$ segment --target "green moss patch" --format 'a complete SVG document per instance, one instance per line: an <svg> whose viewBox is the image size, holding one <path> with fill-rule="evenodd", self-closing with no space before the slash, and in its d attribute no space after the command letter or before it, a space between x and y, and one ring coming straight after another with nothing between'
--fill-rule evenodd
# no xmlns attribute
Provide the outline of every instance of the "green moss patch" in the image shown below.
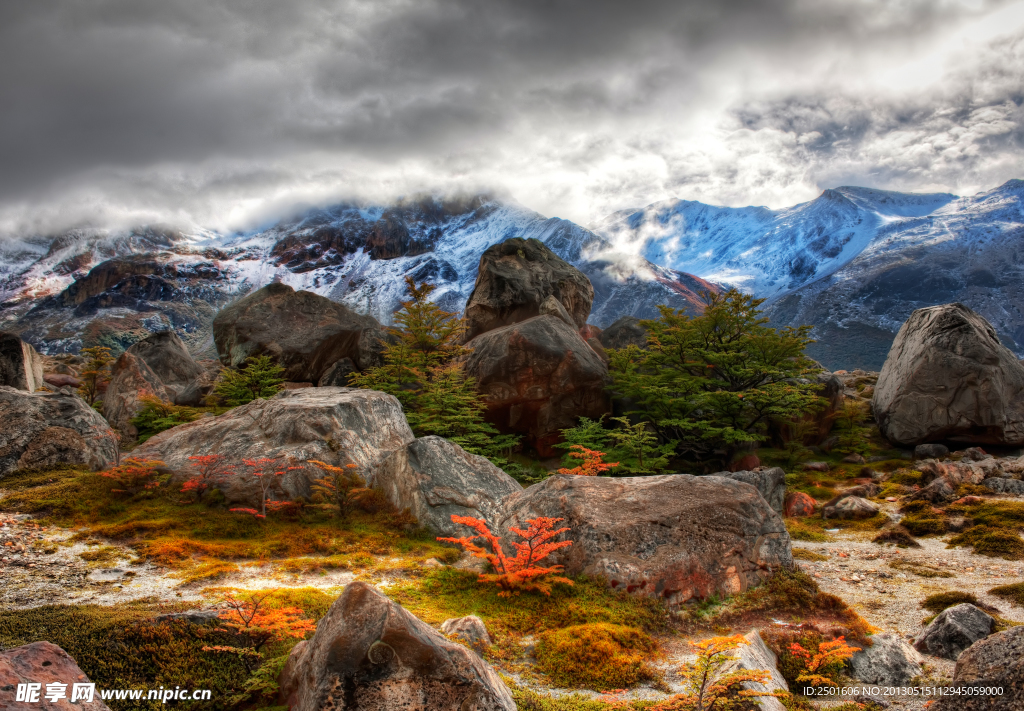
<svg viewBox="0 0 1024 711"><path fill-rule="evenodd" d="M997 557L1009 560L1019 560L1024 559L1024 541L1019 534L1012 530L997 528L987 525L981 525L972 527L950 539L950 547L961 546L972 546L975 553L991 557Z"/></svg>
<svg viewBox="0 0 1024 711"><path fill-rule="evenodd" d="M829 556L804 548L793 548L792 551L793 557L797 559L803 560L820 562L829 560Z"/></svg>
<svg viewBox="0 0 1024 711"><path fill-rule="evenodd" d="M914 547L919 548L920 544L916 541L908 530L900 524L892 528L883 530L879 535L874 538L873 542L879 544L891 544L901 548Z"/></svg>
<svg viewBox="0 0 1024 711"><path fill-rule="evenodd" d="M656 675L649 662L655 655L657 647L654 641L642 630L622 625L603 623L594 623L573 626L541 634L536 649L537 668L559 686L569 688L583 688L601 691L626 688L654 679Z"/></svg>
<svg viewBox="0 0 1024 711"><path fill-rule="evenodd" d="M920 607L933 613L937 614L950 607L953 607L960 604L967 603L977 606L981 606L981 604L973 594L961 591L947 591L941 593L930 595L921 602Z"/></svg>
<svg viewBox="0 0 1024 711"><path fill-rule="evenodd" d="M1024 607L1024 582L1010 584L996 587L989 590L989 593L1007 600L1017 606Z"/></svg>

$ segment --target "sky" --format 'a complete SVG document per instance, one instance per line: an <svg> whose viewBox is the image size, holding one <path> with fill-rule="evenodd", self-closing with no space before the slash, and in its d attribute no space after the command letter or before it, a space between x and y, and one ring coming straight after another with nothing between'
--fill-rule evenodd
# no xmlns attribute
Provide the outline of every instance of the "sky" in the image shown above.
<svg viewBox="0 0 1024 711"><path fill-rule="evenodd" d="M786 206L814 198L825 188L849 184L904 191L943 191L969 195L1024 176L1024 1L969 0L335 0L160 0L51 0L0 4L0 235L42 234L77 226L113 227L156 222L221 230L249 230L299 208L348 200L380 202L411 193L497 191L539 212L588 225L615 211L674 197L724 205Z"/></svg>

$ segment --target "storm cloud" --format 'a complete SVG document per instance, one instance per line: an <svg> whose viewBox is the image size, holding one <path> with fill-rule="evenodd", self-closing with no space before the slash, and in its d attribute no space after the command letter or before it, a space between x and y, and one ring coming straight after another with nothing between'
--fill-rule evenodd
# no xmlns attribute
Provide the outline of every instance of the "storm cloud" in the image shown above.
<svg viewBox="0 0 1024 711"><path fill-rule="evenodd" d="M56 0L0 6L0 233L25 234L84 224L109 225L157 221L222 229L247 228L301 206L351 198L380 200L419 190L503 190L542 213L589 223L610 212L673 196L729 205L796 203L837 184L971 193L1022 175L1022 102L1024 98L1024 3L857 0L642 1L478 0L206 1Z"/></svg>

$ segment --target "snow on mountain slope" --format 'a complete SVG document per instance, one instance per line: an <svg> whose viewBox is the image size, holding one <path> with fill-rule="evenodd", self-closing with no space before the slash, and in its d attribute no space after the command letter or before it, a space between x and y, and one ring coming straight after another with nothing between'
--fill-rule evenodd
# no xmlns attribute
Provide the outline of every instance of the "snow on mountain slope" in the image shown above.
<svg viewBox="0 0 1024 711"><path fill-rule="evenodd" d="M756 207L732 208L711 206L691 201L662 201L637 211L616 213L595 226L595 231L608 239L619 250L632 251L657 264L693 274L709 280L734 286L770 299L834 272L866 249L881 229L901 219L927 214L957 199L949 194L913 195L854 187L825 190L816 200L779 210Z"/></svg>
<svg viewBox="0 0 1024 711"><path fill-rule="evenodd" d="M77 230L44 240L38 238L10 244L0 256L0 329L16 331L45 352L65 352L100 343L119 350L151 331L174 327L198 354L212 355L211 321L216 311L237 297L275 280L318 293L389 323L405 292L405 276L438 284L433 298L446 309L461 312L474 285L480 256L487 247L513 236L538 239L586 273L595 284L596 297L591 322L603 327L623 315L655 317L658 303L699 310L698 291L714 285L637 258L614 254L601 237L569 221L545 217L516 204L481 195L457 198L415 197L387 206L340 205L313 211L258 231L226 236L204 231L184 232L161 228L141 228L124 232ZM593 261L588 255L599 252L602 258Z"/></svg>

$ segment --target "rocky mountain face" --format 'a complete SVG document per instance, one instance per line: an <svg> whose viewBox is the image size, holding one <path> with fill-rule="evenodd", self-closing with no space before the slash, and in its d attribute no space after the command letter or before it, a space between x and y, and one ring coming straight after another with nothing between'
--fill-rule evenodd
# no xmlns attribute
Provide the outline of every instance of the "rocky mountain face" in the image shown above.
<svg viewBox="0 0 1024 711"><path fill-rule="evenodd" d="M78 351L82 346L109 345L117 352L153 332L171 329L179 333L196 355L213 355L212 320L218 309L273 281L325 296L387 324L404 295L404 276L437 283L434 299L444 308L461 312L474 285L481 254L490 246L512 237L536 239L588 276L594 286L595 300L590 323L604 327L623 315L654 317L657 303L695 310L700 308L699 291L713 286L704 280L658 266L642 258L614 254L603 238L569 221L544 217L513 203L482 195L450 199L420 197L385 206L340 205L310 212L263 229L244 234L224 235L206 231L183 232L165 228L143 228L121 232L85 230L0 244L0 329L17 333L46 354Z"/></svg>
<svg viewBox="0 0 1024 711"><path fill-rule="evenodd" d="M749 291L768 300L767 309L775 326L813 324L816 342L808 353L830 368L879 370L901 324L915 309L951 302L962 302L992 322L1005 346L1024 356L1024 317L1021 312L1024 260L1024 181L1012 180L991 191L961 198L947 194L910 194L851 187L827 190L815 200L785 209L715 207L688 201L668 201L610 216L594 229L620 249L630 249L653 262Z"/></svg>

